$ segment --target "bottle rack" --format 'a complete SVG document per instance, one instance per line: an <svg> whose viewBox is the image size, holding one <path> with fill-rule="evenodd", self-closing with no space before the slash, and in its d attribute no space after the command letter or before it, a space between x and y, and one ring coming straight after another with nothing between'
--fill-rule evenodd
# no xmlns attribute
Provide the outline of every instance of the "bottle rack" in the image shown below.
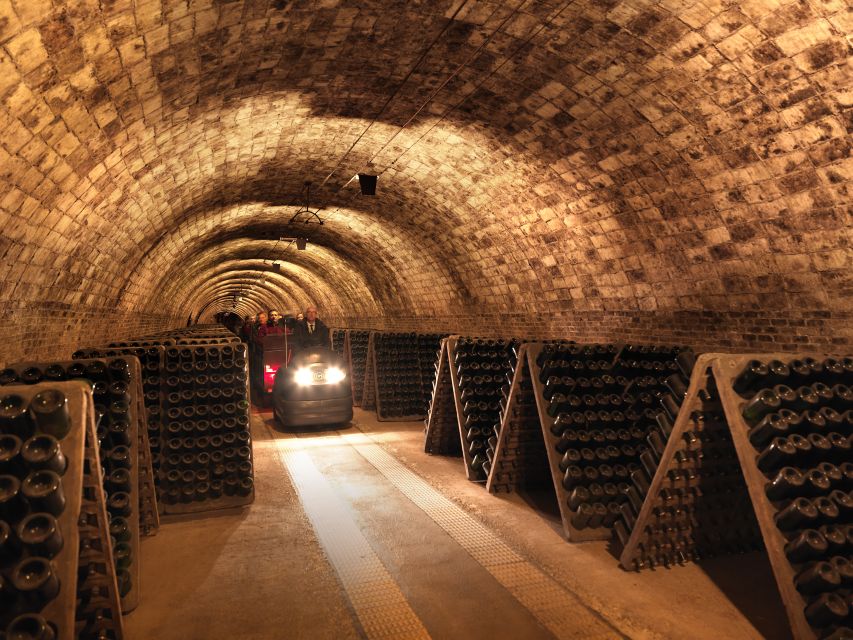
<svg viewBox="0 0 853 640"><path fill-rule="evenodd" d="M192 513L247 505L254 501L253 457L249 426L250 418L248 375L245 346L241 344L174 346L166 350L165 417L160 435L162 449L160 471L160 502L166 515Z"/></svg>
<svg viewBox="0 0 853 640"><path fill-rule="evenodd" d="M89 386L77 380L29 385L15 385L4 387L0 395L18 395L27 406L37 394L49 390L58 390L65 395L69 430L58 442L67 463L59 484L64 498L64 507L56 518L57 528L62 538L61 548L48 560L50 571L58 581L58 586L48 590L47 603L39 606L37 596L21 600L0 609L0 628L7 630L7 637L13 637L9 625L16 616L25 612L39 615L50 624L59 640L106 638L123 639L123 630L115 568L107 522L106 502L100 478L101 474L94 419L94 402ZM27 561L29 550L18 547L11 567L2 567L3 580L10 580L18 561ZM21 475L27 473L26 464L18 454L10 458L9 464L17 467ZM97 615L102 632L100 637L92 627L90 617ZM13 433L11 424L0 422L3 433ZM97 595L97 611L91 606L95 601L93 593ZM80 554L83 548L91 551L86 555ZM33 428L28 416L25 421ZM85 578L78 578L85 570Z"/></svg>
<svg viewBox="0 0 853 640"><path fill-rule="evenodd" d="M842 588L832 588L832 582L803 580L806 570L819 565L811 563L834 557L850 557L853 546L853 515L843 495L830 493L840 487L849 495L853 473L849 449L852 432L849 400L839 395L821 400L819 394L812 409L802 412L799 397L784 395L781 404L770 404L760 411L772 415L759 425L743 416L756 408L755 397L782 380L793 380L797 390L822 380L816 369L780 377L770 384L753 386L750 396L741 397L734 388L741 374L753 361L763 365L775 361L783 365L771 377L789 365L799 366L808 356L787 354L732 355L707 354L699 358L681 411L639 514L619 559L623 567L640 569L651 565L649 556L664 553L684 542L685 533L657 524L665 514L661 508L674 495L671 483L677 479L701 490L690 493L696 511L705 503L728 506L722 524L730 525L755 517L795 639L850 638L849 615L845 624L838 600L828 606L827 601L840 594L850 600L850 573L840 577ZM695 476L705 479L705 460L722 456L691 456L701 461L699 468L684 468L690 457L680 452L704 448L707 438L696 443L696 433L703 433L709 410L715 410L714 425L718 435L714 440L728 455L746 497L732 500L731 489L719 484L700 486ZM716 553L738 551L738 545L715 530L720 520L707 522L694 518L689 521L692 545L687 550L699 549L699 557L710 539ZM781 472L781 460L775 461L760 433L769 430L793 432L788 441L797 445L790 449L778 448L776 452L792 456L785 466L807 473L810 482L800 487ZM849 387L853 380L853 362L848 357L845 370L826 376ZM812 497L812 507L802 506L799 523L792 505L795 495ZM846 408L842 415L826 403ZM790 416L778 413L779 408L794 411ZM805 583L805 592L798 590L798 580ZM818 530L819 536L805 533L806 529ZM833 573L822 565L820 574ZM688 552L686 559L695 559L697 554ZM819 436L830 442L829 450ZM815 538L824 538L808 545Z"/></svg>
<svg viewBox="0 0 853 640"><path fill-rule="evenodd" d="M423 407L423 415L426 416L429 410L432 395L435 384L437 355L441 346L441 342L448 334L434 334L417 334L417 342L418 360L420 368L421 392L421 403Z"/></svg>
<svg viewBox="0 0 853 640"><path fill-rule="evenodd" d="M365 381L365 373L370 332L369 331L347 330L346 355L352 388L353 402L355 406L361 406L362 396L364 395Z"/></svg>
<svg viewBox="0 0 853 640"><path fill-rule="evenodd" d="M365 359L362 393L360 401L360 405L362 409L369 411L377 408L377 380L375 349L375 340L376 332L370 332L369 334Z"/></svg>
<svg viewBox="0 0 853 640"><path fill-rule="evenodd" d="M380 421L410 421L421 420L425 418L421 372L419 337L416 333L389 333L373 332L372 361L367 364L375 382L375 398L377 418Z"/></svg>
<svg viewBox="0 0 853 640"><path fill-rule="evenodd" d="M129 574L128 590L121 598L122 611L127 613L138 607L140 595L140 534L141 508L144 502L140 493L141 478L153 485L150 467L146 470L139 463L151 458L141 451L140 432L145 436L144 418L140 411L140 372L138 359L127 356L118 356L108 359L95 358L41 363L14 363L10 368L20 376L29 371L38 371L62 377L50 381L83 379L93 384L93 399L96 412L99 455L108 462L106 466L127 469L130 477L116 480L105 474L103 481L103 491L110 506L116 499L129 510L127 516L129 553L127 559ZM126 383L126 408L118 417L112 409L108 386L116 382ZM125 362L125 369L115 372L110 365L116 362ZM124 423L128 424L126 430L114 433L111 427ZM156 508L156 498L148 496L148 505ZM121 460L113 460L114 455L119 456Z"/></svg>
<svg viewBox="0 0 853 640"><path fill-rule="evenodd" d="M528 489L537 488L551 481L552 475L543 437L527 354L530 345L524 343L517 350L517 365L511 377L511 382L502 389L500 425L496 433L489 438L489 449L487 453L490 467L485 488L491 493L508 492L521 488Z"/></svg>
<svg viewBox="0 0 853 640"><path fill-rule="evenodd" d="M229 337L215 337L211 336L207 337L201 336L200 337L184 338L179 337L174 339L175 345L193 346L237 344L242 342L240 338L235 336Z"/></svg>
<svg viewBox="0 0 853 640"><path fill-rule="evenodd" d="M496 399L483 410L478 412L477 426L481 433L469 443L468 436L474 423L466 414L460 387L460 377L470 375L468 365L457 358L457 350L460 340L475 341L479 339L454 335L443 339L436 367L436 376L429 413L426 420L425 449L428 453L455 453L456 447L450 443L450 424L455 421L456 431L465 466L466 478L473 482L486 483L489 466L483 468L483 464L488 462L487 451L489 435L482 436L482 429L498 423L500 407ZM488 377L504 379L510 366L509 353L505 353L506 361L498 354L495 361L505 365L498 370L489 370ZM480 382L477 392L488 393L495 398L500 388L493 388L497 383L493 380L486 384L490 389L485 390L484 383ZM454 418L450 417L448 397L452 399ZM505 341L504 348L508 349L510 343Z"/></svg>
<svg viewBox="0 0 853 640"><path fill-rule="evenodd" d="M342 358L346 358L347 340L347 331L343 329L334 329L330 332L331 336L331 349L335 352Z"/></svg>
<svg viewBox="0 0 853 640"><path fill-rule="evenodd" d="M494 445L501 418L501 392L505 392L517 363L515 354L518 348L518 341L458 337L453 347L451 376L455 378L457 413L460 417L459 429L463 453L468 453L468 479L477 482L486 482L490 469L490 462L494 456Z"/></svg>
<svg viewBox="0 0 853 640"><path fill-rule="evenodd" d="M153 338L149 339L141 339L122 341L116 341L108 343L105 347L122 349L131 348L142 348L164 346L171 346L177 343L175 339L167 338L162 338L158 339Z"/></svg>
<svg viewBox="0 0 853 640"><path fill-rule="evenodd" d="M437 358L434 364L435 373L430 404L425 424L425 439L424 450L427 454L461 456L462 450L456 413L456 406L454 392L450 372L450 362L448 356L448 343L451 338L443 338L440 342Z"/></svg>
<svg viewBox="0 0 853 640"><path fill-rule="evenodd" d="M81 349L74 352L72 359L105 358L132 356L138 361L142 371L142 394L144 409L140 414L145 416L145 428L140 430L141 439L148 444L140 446L140 493L142 501L140 517L140 527L143 535L155 535L159 527L159 507L157 503L161 449L160 435L163 411L162 402L162 382L165 363L165 347L161 345L144 347L98 347ZM150 476L147 470L150 465Z"/></svg>

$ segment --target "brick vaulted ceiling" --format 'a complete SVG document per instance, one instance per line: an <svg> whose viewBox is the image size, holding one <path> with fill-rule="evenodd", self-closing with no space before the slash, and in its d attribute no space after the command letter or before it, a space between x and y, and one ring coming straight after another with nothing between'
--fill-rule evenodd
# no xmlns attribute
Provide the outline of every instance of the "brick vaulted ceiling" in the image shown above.
<svg viewBox="0 0 853 640"><path fill-rule="evenodd" d="M850 332L838 334L851 313L851 132L853 12L844 0L500 0L0 0L0 180L0 279L4 321L26 337L26 325L66 316L55 328L83 335L88 312L169 322L230 307L234 291L244 292L240 310L276 304L290 311L315 300L332 320L516 317L531 310L548 318L659 317L686 312L736 315L761 309L767 318L842 318L824 339L850 343ZM296 229L284 226L301 202L305 180L311 180L326 225ZM361 197L352 176L361 170L380 174L377 198ZM306 230L312 238L305 252L277 239Z"/></svg>

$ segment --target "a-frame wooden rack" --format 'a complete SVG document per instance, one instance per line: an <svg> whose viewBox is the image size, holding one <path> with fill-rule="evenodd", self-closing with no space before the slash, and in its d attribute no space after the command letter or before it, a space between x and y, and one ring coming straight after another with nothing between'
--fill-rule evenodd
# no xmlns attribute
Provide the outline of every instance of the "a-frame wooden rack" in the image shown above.
<svg viewBox="0 0 853 640"><path fill-rule="evenodd" d="M365 359L364 375L360 405L363 410L375 410L377 405L377 384L376 379L377 375L375 357L375 332L370 331Z"/></svg>
<svg viewBox="0 0 853 640"><path fill-rule="evenodd" d="M774 519L791 500L770 501L765 490L772 473L766 476L759 468L757 461L760 450L753 446L748 437L750 426L743 417L743 409L748 400L733 392L733 382L750 361L779 360L786 364L805 355L776 353L742 355L704 354L697 362L685 400L635 524L621 552L620 562L624 568L638 569L660 563L668 558L689 559L702 555L715 544L723 554L737 545L737 540L720 536L718 531L705 531L720 523L702 517L701 510L704 503L722 500L727 506L727 518L722 529L740 527L743 532L753 517L769 559L794 637L798 640L812 640L830 635L833 627L812 627L804 611L809 603L796 586L796 576L808 563L789 560L785 547L796 535L796 530L783 534ZM712 461L724 457L734 460L736 473L746 499L733 498L731 484L723 496L718 495L716 482L705 483L705 476L715 475ZM677 508L688 512L680 530L668 524ZM813 468L820 462L813 452L805 468ZM849 513L839 521L846 525L853 524ZM851 436L848 425L845 437ZM813 355L818 360L825 356Z"/></svg>
<svg viewBox="0 0 853 640"><path fill-rule="evenodd" d="M511 491L521 485L537 484L544 478L550 477L557 498L561 520L567 540L573 542L608 539L611 535L609 527L578 527L572 522L576 515L569 506L569 492L562 486L563 472L559 469L560 456L556 446L558 440L550 430L553 420L548 414L537 361L544 343L528 343L521 346L507 402L502 416L500 432L487 484L489 492Z"/></svg>
<svg viewBox="0 0 853 640"><path fill-rule="evenodd" d="M107 517L106 501L101 480L101 471L91 389L81 380L3 387L2 394L19 396L28 404L39 392L55 389L65 394L70 431L58 441L67 466L60 477L61 492L64 496L64 506L55 519L62 538L61 547L49 561L50 570L58 581L57 593L41 609L40 614L55 627L57 640L70 640L80 637L94 637L98 634L92 631L92 624L97 614L99 626L113 638L123 639L123 626L119 592ZM0 622L4 627L20 612L15 605L0 610ZM22 547L15 561L24 560L29 551Z"/></svg>
<svg viewBox="0 0 853 640"><path fill-rule="evenodd" d="M362 406L362 402L365 391L365 387L366 369L368 360L369 338L367 347L362 354L359 348L357 353L353 336L354 333L364 334L364 331L351 330L347 330L346 335L344 349L348 367L352 389L353 403L354 406ZM360 375L356 371L361 371Z"/></svg>
<svg viewBox="0 0 853 640"><path fill-rule="evenodd" d="M462 455L462 449L457 419L455 397L450 372L451 365L448 356L448 342L451 338L443 338L440 344L439 354L436 363L436 372L429 410L425 423L425 452L429 454L458 456Z"/></svg>
<svg viewBox="0 0 853 640"><path fill-rule="evenodd" d="M451 448L447 441L454 436L449 435L455 432L455 437L460 446L467 479L473 482L485 482L472 471L473 458L466 443L465 418L459 385L459 378L456 366L456 346L460 336L452 335L442 341L441 353L438 364L439 369L436 381L436 387L427 420L426 447L428 453L440 453L439 448ZM448 413L448 398L452 399L453 405L452 418Z"/></svg>

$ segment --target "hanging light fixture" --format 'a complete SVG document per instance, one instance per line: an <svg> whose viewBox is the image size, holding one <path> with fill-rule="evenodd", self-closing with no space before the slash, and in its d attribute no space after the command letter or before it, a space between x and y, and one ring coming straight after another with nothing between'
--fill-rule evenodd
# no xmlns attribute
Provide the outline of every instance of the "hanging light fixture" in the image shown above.
<svg viewBox="0 0 853 640"><path fill-rule="evenodd" d="M304 184L303 192L305 200L304 204L298 209L290 219L288 224L298 223L307 224L315 224L324 225L323 221L318 215L323 209L322 207L312 210L310 206L310 196L311 182L307 180Z"/></svg>

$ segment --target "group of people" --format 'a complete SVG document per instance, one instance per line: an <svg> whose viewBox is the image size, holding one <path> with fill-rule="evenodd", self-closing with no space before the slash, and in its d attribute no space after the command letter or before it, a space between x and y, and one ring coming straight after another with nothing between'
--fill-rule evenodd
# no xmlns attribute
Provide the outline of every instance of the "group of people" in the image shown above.
<svg viewBox="0 0 853 640"><path fill-rule="evenodd" d="M262 343L264 338L271 335L288 335L294 349L317 346L330 346L329 328L318 318L316 307L312 305L307 308L304 313L300 313L295 317L283 317L277 310L261 311L253 319L246 315L240 332L243 339L253 344Z"/></svg>

